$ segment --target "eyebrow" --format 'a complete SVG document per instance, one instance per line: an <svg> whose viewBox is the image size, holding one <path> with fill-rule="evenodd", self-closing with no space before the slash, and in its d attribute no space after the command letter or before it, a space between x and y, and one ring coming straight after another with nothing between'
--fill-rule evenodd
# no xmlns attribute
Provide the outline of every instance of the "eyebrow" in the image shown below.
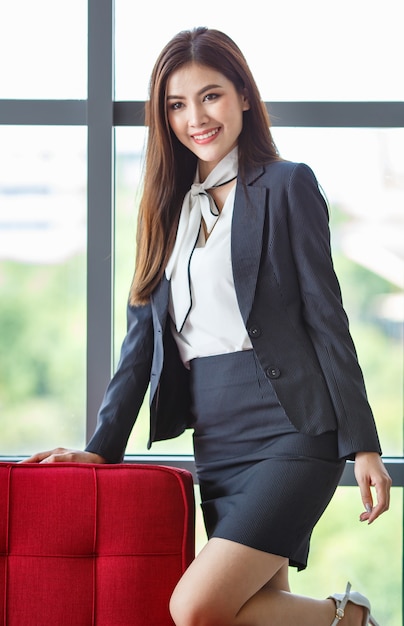
<svg viewBox="0 0 404 626"><path fill-rule="evenodd" d="M197 92L197 95L201 95L206 92L212 89L222 88L222 85L216 84L209 84L204 87ZM186 98L184 96L174 95L168 95L166 100L175 99L182 99Z"/></svg>

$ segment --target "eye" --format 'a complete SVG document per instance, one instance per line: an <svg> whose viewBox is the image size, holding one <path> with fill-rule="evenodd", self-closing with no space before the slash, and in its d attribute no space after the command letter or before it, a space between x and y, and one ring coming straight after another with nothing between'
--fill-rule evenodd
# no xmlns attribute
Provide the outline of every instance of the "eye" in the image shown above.
<svg viewBox="0 0 404 626"><path fill-rule="evenodd" d="M204 100L208 101L212 101L217 99L221 96L219 94L215 93L210 93L205 95Z"/></svg>
<svg viewBox="0 0 404 626"><path fill-rule="evenodd" d="M175 111L179 110L184 106L183 103L178 101L179 102L174 102L169 104L169 110Z"/></svg>

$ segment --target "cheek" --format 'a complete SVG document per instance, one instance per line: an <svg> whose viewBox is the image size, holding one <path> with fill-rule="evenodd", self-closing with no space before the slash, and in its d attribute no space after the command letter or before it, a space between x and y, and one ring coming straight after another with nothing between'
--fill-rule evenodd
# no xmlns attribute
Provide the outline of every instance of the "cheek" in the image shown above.
<svg viewBox="0 0 404 626"><path fill-rule="evenodd" d="M225 110L222 119L226 119L228 126L236 130L237 129L241 130L243 123L243 115L238 106L234 106L230 114L227 110L227 116Z"/></svg>
<svg viewBox="0 0 404 626"><path fill-rule="evenodd" d="M181 124L181 121L178 115L172 115L168 114L168 120L170 127L176 136L178 137L179 133L180 135L183 124Z"/></svg>

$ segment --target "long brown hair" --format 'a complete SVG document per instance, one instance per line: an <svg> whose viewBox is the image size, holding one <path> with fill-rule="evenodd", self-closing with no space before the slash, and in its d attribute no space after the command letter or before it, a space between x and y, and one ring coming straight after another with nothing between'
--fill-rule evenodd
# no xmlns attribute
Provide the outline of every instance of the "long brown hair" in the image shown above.
<svg viewBox="0 0 404 626"><path fill-rule="evenodd" d="M200 27L193 30L180 32L163 49L156 62L151 76L149 92L150 96L146 109L146 121L148 132L143 189L138 218L136 266L130 294L131 305L145 304L160 281L174 245L179 216L183 199L193 182L197 164L197 157L179 141L170 128L167 115L166 91L168 79L174 71L191 62L207 66L220 72L233 83L238 93L242 93L246 90L250 108L243 113L243 127L238 140L239 158L239 174L242 180L247 167L266 163L279 158L270 130L270 120L254 79L243 55L235 43L225 34L216 30Z"/></svg>

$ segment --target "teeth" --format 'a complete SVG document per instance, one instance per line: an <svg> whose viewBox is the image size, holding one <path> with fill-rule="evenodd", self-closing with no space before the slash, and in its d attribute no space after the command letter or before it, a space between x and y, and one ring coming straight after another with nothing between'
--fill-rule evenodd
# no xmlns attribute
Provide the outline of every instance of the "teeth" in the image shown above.
<svg viewBox="0 0 404 626"><path fill-rule="evenodd" d="M204 140L211 137L219 132L219 129L216 129L202 135L196 135L194 136L196 140Z"/></svg>

